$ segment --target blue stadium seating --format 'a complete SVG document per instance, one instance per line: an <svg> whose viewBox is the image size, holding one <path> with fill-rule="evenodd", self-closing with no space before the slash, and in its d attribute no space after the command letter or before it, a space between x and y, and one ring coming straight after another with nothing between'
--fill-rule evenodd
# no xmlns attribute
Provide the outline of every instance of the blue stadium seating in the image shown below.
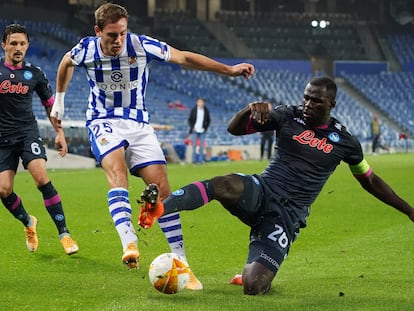
<svg viewBox="0 0 414 311"><path fill-rule="evenodd" d="M345 76L351 84L352 84L365 94L377 107L392 119L412 133L414 133L414 91L412 88L414 81L414 73L410 72L383 72L379 74L364 75L360 74L345 74Z"/></svg>
<svg viewBox="0 0 414 311"><path fill-rule="evenodd" d="M414 35L412 34L389 34L387 37L389 42L401 64L405 64L407 63L414 62L414 48L413 44L414 40Z"/></svg>
<svg viewBox="0 0 414 311"><path fill-rule="evenodd" d="M146 99L151 115L151 122L157 124L172 124L174 129L157 132L160 140L175 145L182 144L188 132L187 118L189 111L199 96L204 97L212 115L212 123L206 138L209 145L246 145L257 144L258 135L235 137L227 133L226 124L233 114L249 102L257 100L269 100L276 103L300 104L304 85L314 75L295 72L283 69L257 69L254 79L230 78L206 72L185 70L173 65L155 63L151 65L149 86ZM414 80L413 73L395 73L385 72L379 75L349 75L345 77L364 93L394 120L414 132L413 100L414 94L411 90ZM67 49L64 42L77 42L79 37L61 26L44 22L25 23L33 34L28 60L41 67L47 75L53 88L55 88L56 72L60 58ZM334 116L347 125L350 131L359 137L363 142L368 140L370 136L369 124L370 116L368 111L340 89L338 95L338 104L334 111ZM67 92L65 120L84 121L87 104L88 88L84 71L77 69ZM388 127L384 127L383 138L391 146L399 147L398 133ZM401 61L413 61L414 57L407 47L409 40L400 40L406 48L395 49L396 53L402 52ZM40 119L47 119L45 112L35 95L34 102L34 113ZM54 30L53 44L48 43L44 30L48 28ZM9 24L10 20L0 20L0 23ZM60 40L63 45L55 44L56 40ZM56 50L50 48L52 44ZM180 103L179 107L173 103Z"/></svg>

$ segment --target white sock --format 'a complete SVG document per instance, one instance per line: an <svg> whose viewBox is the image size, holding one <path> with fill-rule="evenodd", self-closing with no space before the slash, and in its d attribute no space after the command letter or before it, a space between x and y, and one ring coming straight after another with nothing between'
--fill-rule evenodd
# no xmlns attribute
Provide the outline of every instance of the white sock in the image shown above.
<svg viewBox="0 0 414 311"><path fill-rule="evenodd" d="M137 237L132 223L131 222L131 213L132 213L128 195L128 190L124 188L114 188L109 190L108 195L108 203L109 211L113 220L116 229L121 240L122 245L124 252L130 242L137 242Z"/></svg>
<svg viewBox="0 0 414 311"><path fill-rule="evenodd" d="M164 233L171 250L171 252L178 254L188 265L187 257L186 259L184 244L182 228L180 218L180 216L178 212L175 213L172 213L159 218L158 221L160 227Z"/></svg>

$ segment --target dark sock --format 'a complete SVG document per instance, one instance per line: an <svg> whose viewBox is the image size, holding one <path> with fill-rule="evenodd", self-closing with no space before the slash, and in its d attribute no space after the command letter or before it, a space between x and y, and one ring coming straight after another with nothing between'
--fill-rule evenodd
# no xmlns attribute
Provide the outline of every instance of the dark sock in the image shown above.
<svg viewBox="0 0 414 311"><path fill-rule="evenodd" d="M24 208L20 197L13 192L8 196L9 197L3 198L1 200L4 205L14 217L20 221L26 226L29 224L30 218L30 217L27 212Z"/></svg>
<svg viewBox="0 0 414 311"><path fill-rule="evenodd" d="M200 182L196 182L189 184L178 190L173 192L163 203L164 203L165 214L176 212L182 210L193 210L198 208L206 204L214 199L214 190L212 186L207 180Z"/></svg>
<svg viewBox="0 0 414 311"><path fill-rule="evenodd" d="M66 227L66 223L62 205L60 197L56 190L50 181L48 183L42 186L38 187L39 191L43 194L44 204L48 212L55 224L58 230L59 234L66 233L70 233Z"/></svg>

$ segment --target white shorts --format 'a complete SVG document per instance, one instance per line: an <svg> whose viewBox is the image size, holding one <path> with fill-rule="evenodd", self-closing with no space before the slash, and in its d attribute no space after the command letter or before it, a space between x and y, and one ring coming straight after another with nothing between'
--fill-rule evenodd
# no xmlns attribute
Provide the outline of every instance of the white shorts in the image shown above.
<svg viewBox="0 0 414 311"><path fill-rule="evenodd" d="M132 174L135 174L137 169L156 164L166 164L166 160L161 148L154 130L150 125L126 119L111 118L113 119L98 119L94 120L87 126L88 130L88 135L92 151L97 161L101 163L102 159L109 153L121 147L125 147L125 158L129 169Z"/></svg>

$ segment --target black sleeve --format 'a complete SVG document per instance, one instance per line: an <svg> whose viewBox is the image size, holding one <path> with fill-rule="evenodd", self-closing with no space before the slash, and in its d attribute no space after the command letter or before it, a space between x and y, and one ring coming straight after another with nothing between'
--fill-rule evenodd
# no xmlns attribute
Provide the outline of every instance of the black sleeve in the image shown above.
<svg viewBox="0 0 414 311"><path fill-rule="evenodd" d="M47 100L53 96L53 91L51 86L44 72L37 68L36 69L34 73L35 73L35 75L37 82L35 89L36 92L40 99L43 101Z"/></svg>
<svg viewBox="0 0 414 311"><path fill-rule="evenodd" d="M205 107L205 122L204 127L206 132L209 126L211 121L210 114L210 113L207 107Z"/></svg>

